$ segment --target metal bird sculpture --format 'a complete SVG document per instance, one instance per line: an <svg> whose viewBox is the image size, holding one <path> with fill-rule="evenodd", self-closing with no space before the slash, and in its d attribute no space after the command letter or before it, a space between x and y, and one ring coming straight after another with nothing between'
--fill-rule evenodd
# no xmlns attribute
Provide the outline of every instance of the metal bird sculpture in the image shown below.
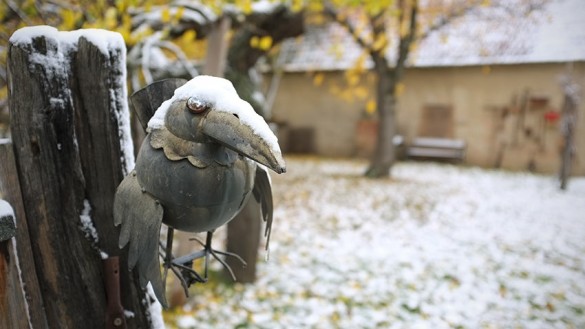
<svg viewBox="0 0 585 329"><path fill-rule="evenodd" d="M150 281L157 297L163 306L167 305L164 293L164 283L169 268L177 275L185 288L195 282L205 282L207 278L207 266L210 256L217 258L225 267L230 268L216 254L240 257L234 254L211 249L211 241L214 230L232 220L248 202L259 202L262 206L262 217L266 222L265 234L269 241L272 222L272 195L270 181L266 167L280 174L285 172L285 164L276 138L261 116L256 114L251 106L239 97L233 86L228 80L209 76L197 76L175 90L171 97L151 86L146 92L136 92L131 102L136 106L150 106L155 113L148 122L147 135L139 151L134 171L123 180L116 191L114 206L114 221L116 226L121 225L119 243L120 249L128 245L128 263L130 269L137 268L141 286L145 288ZM192 254L175 258L171 252L174 229L189 232L207 232L207 238L202 250ZM167 241L162 254L164 279L161 275L159 259L159 237L162 223L168 226ZM203 276L192 269L193 260L205 258L205 272Z"/></svg>

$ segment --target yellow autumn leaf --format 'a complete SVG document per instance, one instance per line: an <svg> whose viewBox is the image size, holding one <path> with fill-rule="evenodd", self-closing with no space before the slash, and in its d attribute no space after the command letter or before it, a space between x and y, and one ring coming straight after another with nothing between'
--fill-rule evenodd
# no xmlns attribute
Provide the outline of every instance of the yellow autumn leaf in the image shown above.
<svg viewBox="0 0 585 329"><path fill-rule="evenodd" d="M123 38L125 43L128 44L130 44L131 39L131 35L130 30L126 29L122 27L121 26L118 30L117 28L117 32L120 33Z"/></svg>
<svg viewBox="0 0 585 329"><path fill-rule="evenodd" d="M321 86L323 84L324 78L324 74L322 73L318 73L314 75L313 80L313 84L316 86Z"/></svg>
<svg viewBox="0 0 585 329"><path fill-rule="evenodd" d="M125 12L128 6L128 1L124 0L118 0L120 1L116 1L115 5L118 12Z"/></svg>
<svg viewBox="0 0 585 329"><path fill-rule="evenodd" d="M272 46L273 41L272 37L268 36L262 36L259 41L258 48L265 51L269 50Z"/></svg>
<svg viewBox="0 0 585 329"><path fill-rule="evenodd" d="M291 8L293 12L298 12L302 10L303 8L303 0L293 0L292 3Z"/></svg>
<svg viewBox="0 0 585 329"><path fill-rule="evenodd" d="M182 6L178 7L174 15L174 18L177 22L178 21L183 17L185 10L186 9Z"/></svg>
<svg viewBox="0 0 585 329"><path fill-rule="evenodd" d="M369 52L366 50L364 50L357 59L352 69L353 70L357 72L362 72L366 70L366 64L367 60L369 57Z"/></svg>
<svg viewBox="0 0 585 329"><path fill-rule="evenodd" d="M379 14L383 9L381 5L378 1L371 1L367 3L366 2L365 8L366 6L366 10L371 16L375 16Z"/></svg>
<svg viewBox="0 0 585 329"><path fill-rule="evenodd" d="M75 11L67 9L62 9L61 12L62 21L61 26L60 26L62 30L71 30L75 28L75 24L79 16L80 15L77 15Z"/></svg>
<svg viewBox="0 0 585 329"><path fill-rule="evenodd" d="M324 7L322 2L318 1L320 2L314 1L310 1L308 5L308 8L310 11L319 12L323 11Z"/></svg>
<svg viewBox="0 0 585 329"><path fill-rule="evenodd" d="M241 9L243 13L247 15L251 13L252 11L252 1L250 0L237 0L236 2L236 6Z"/></svg>
<svg viewBox="0 0 585 329"><path fill-rule="evenodd" d="M110 5L106 3L106 0L97 0L95 3L95 9L99 11L102 11L106 9L106 8Z"/></svg>
<svg viewBox="0 0 585 329"><path fill-rule="evenodd" d="M165 7L161 12L161 22L166 23L170 22L171 16L170 9L167 7Z"/></svg>
<svg viewBox="0 0 585 329"><path fill-rule="evenodd" d="M188 30L180 37L181 41L187 44L187 43L191 42L196 39L196 31L194 30Z"/></svg>
<svg viewBox="0 0 585 329"><path fill-rule="evenodd" d="M492 69L491 70L491 66L487 65L482 66L482 70L481 68L483 74L486 75L490 74Z"/></svg>
<svg viewBox="0 0 585 329"><path fill-rule="evenodd" d="M132 25L132 17L128 12L124 12L121 17L122 23L123 25L128 26L129 29L131 29Z"/></svg>
<svg viewBox="0 0 585 329"><path fill-rule="evenodd" d="M387 43L387 39L385 35L383 34L378 34L372 46L372 49L377 52L381 51L385 47Z"/></svg>
<svg viewBox="0 0 585 329"><path fill-rule="evenodd" d="M376 112L377 104L376 106L376 101L372 99L371 99L367 101L366 104L365 110L367 114L373 114Z"/></svg>

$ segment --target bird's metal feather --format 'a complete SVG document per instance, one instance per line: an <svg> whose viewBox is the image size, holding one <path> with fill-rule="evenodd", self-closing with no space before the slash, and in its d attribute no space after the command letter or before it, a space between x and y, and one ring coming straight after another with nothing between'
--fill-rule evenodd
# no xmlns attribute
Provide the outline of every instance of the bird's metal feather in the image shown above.
<svg viewBox="0 0 585 329"><path fill-rule="evenodd" d="M265 168L261 165L257 165L256 167L255 184L254 182L253 192L254 198L261 204L262 212L262 217L266 224L265 228L266 246L266 250L268 250L269 246L271 232L273 219L273 204L271 183L270 179L269 174Z"/></svg>
<svg viewBox="0 0 585 329"><path fill-rule="evenodd" d="M172 97L175 89L185 84L188 80L177 78L173 78L154 82L143 88L137 91L130 97L136 114L145 131L147 128L148 122L160 105L166 100Z"/></svg>
<svg viewBox="0 0 585 329"><path fill-rule="evenodd" d="M139 276L140 286L144 289L150 281L154 291L159 301L166 307L166 302L160 270L159 255L159 238L163 214L163 207L150 195L143 191L133 171L122 182L117 189L114 202L114 222L116 226L121 226L119 241L119 247L122 248L128 245L128 263L130 270L137 268Z"/></svg>

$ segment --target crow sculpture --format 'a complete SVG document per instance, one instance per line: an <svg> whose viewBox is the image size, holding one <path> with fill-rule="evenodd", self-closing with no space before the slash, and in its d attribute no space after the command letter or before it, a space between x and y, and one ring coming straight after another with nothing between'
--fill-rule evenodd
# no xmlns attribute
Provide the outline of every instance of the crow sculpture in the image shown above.
<svg viewBox="0 0 585 329"><path fill-rule="evenodd" d="M285 172L285 164L276 137L261 116L256 114L251 106L239 97L233 86L228 80L209 76L198 76L174 90L173 95L165 95L151 86L149 92L136 92L131 101L135 104L158 106L148 123L147 135L139 151L134 170L121 182L116 192L114 204L114 221L116 226L121 225L119 243L120 249L128 245L128 265L130 269L137 268L140 283L143 288L150 282L159 301L166 307L164 283L169 269L177 275L186 289L191 283L207 281L207 265L211 255L232 271L217 254L240 257L234 254L211 249L211 241L214 230L232 220L249 201L261 203L262 217L266 222L265 234L269 241L272 221L272 193L267 167L279 174ZM174 229L189 232L207 232L207 240L202 244L203 249L191 254L175 258L171 253ZM205 258L205 273L201 275L192 269L193 261L199 258ZM166 246L160 243L160 232L162 223L168 226ZM163 276L160 269L159 253L163 258Z"/></svg>

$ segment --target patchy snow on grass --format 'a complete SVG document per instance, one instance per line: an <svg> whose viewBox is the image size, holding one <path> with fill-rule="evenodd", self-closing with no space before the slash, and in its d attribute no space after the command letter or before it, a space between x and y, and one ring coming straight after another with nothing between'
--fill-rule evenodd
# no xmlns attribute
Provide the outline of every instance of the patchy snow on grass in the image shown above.
<svg viewBox="0 0 585 329"><path fill-rule="evenodd" d="M273 177L275 209L270 261L258 263L258 281L252 285L228 285L212 282L192 288L190 304L177 315L166 313L167 324L181 328L488 328L584 328L585 322L585 178L572 178L568 191L560 191L553 177L426 163L399 163L394 167L392 179L373 180L361 177L368 164L358 161L288 158L288 174Z"/></svg>

